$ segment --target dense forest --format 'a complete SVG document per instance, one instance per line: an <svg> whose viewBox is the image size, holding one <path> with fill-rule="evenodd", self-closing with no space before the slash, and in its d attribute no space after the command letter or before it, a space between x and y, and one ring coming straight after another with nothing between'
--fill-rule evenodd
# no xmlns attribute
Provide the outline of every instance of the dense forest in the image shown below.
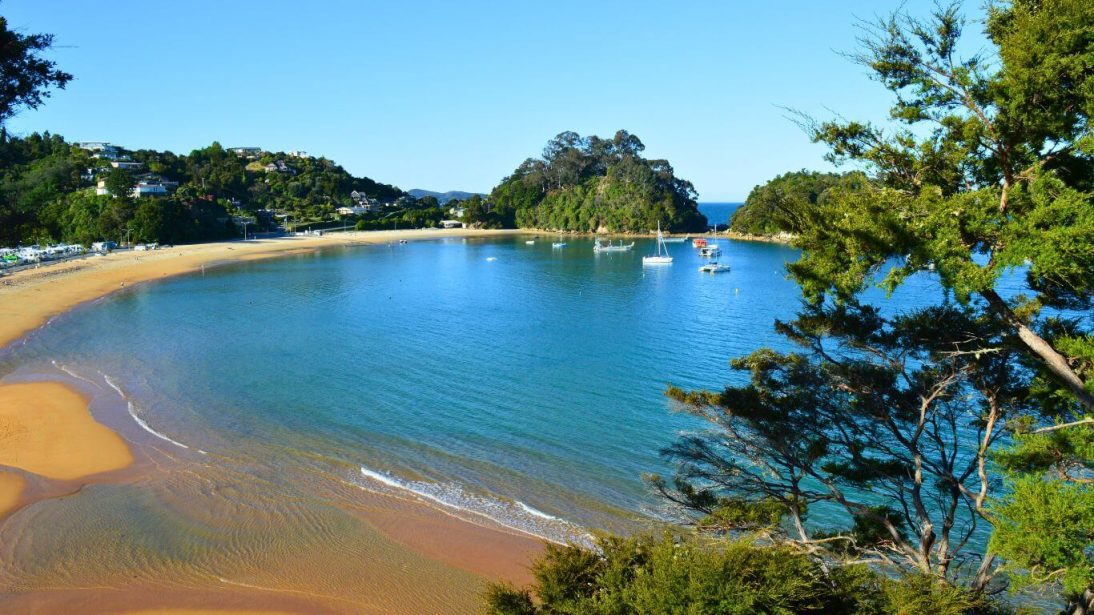
<svg viewBox="0 0 1094 615"><path fill-rule="evenodd" d="M660 224L663 229L674 231L702 231L706 229L706 219L697 209L697 195L691 183L676 177L668 161L644 159L641 154L645 147L637 136L619 130L610 140L595 136L583 137L573 132L563 132L547 143L541 158L528 158L492 191L488 199L491 216L486 223L500 226L586 232L647 232Z"/></svg>
<svg viewBox="0 0 1094 615"><path fill-rule="evenodd" d="M795 234L799 231L804 216L819 204L823 204L829 190L859 190L865 187L868 180L865 174L858 172L839 174L803 170L784 174L754 188L749 194L744 204L737 209L730 220L730 230L744 234L768 236L784 233Z"/></svg>
<svg viewBox="0 0 1094 615"><path fill-rule="evenodd" d="M230 152L216 143L185 155L149 150L112 150L111 157L94 157L94 153L68 142L57 134L35 134L23 138L7 136L0 144L0 245L37 242L68 241L87 244L94 241L124 239L181 243L213 240L240 235L235 220L247 220L257 228L274 224L270 211L297 222L331 220L338 207L352 205L351 192L358 191L379 202L393 202L404 195L398 188L354 176L327 159L264 152L250 158ZM141 180L168 186L161 195L136 197L132 191ZM130 168L113 168L111 160L124 160ZM101 181L109 193L96 194L96 185Z"/></svg>

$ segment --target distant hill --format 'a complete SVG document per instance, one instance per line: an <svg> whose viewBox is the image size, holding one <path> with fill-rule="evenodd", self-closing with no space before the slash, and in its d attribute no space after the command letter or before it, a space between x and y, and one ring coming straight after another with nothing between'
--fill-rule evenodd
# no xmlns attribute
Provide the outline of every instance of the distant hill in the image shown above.
<svg viewBox="0 0 1094 615"><path fill-rule="evenodd" d="M485 194L462 191L448 191L443 193L435 191L420 189L411 189L407 193L417 199L427 196L431 196L437 199L442 205L452 200L465 200L477 194L480 196L485 196Z"/></svg>

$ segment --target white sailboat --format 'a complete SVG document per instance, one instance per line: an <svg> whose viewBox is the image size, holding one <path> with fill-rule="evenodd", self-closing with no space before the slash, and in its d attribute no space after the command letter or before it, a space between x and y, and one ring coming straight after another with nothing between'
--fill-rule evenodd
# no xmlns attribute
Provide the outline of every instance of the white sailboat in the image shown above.
<svg viewBox="0 0 1094 615"><path fill-rule="evenodd" d="M644 265L652 265L671 264L673 261L673 257L669 255L663 234L658 221L657 242L657 254L643 257L642 261Z"/></svg>

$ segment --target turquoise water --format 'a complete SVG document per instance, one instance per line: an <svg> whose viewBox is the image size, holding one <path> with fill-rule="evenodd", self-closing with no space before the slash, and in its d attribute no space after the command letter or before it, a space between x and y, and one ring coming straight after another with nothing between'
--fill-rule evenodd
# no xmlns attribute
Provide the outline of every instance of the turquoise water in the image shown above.
<svg viewBox="0 0 1094 615"><path fill-rule="evenodd" d="M654 250L653 242L640 239L634 252L594 255L590 240L571 239L564 249L553 249L548 235L529 246L523 236L499 239L451 239L342 249L232 266L132 288L66 314L13 350L0 366L49 373L62 367L71 375L111 386L162 449L192 456L206 464L245 469L263 480L289 482L318 498L335 483L416 498L429 504L557 540L575 539L591 528L622 528L664 513L641 479L642 472L670 472L657 453L680 431L697 427L688 417L672 412L662 393L668 383L688 388L717 388L743 377L730 371L727 360L764 346L789 348L771 329L775 318L791 319L801 301L797 286L785 279L784 264L798 257L796 250L782 245L721 241L732 272L712 276L696 271L702 261L688 244L669 244L676 261L671 266L642 267L641 256ZM940 298L929 275L915 279L891 300L889 310Z"/></svg>

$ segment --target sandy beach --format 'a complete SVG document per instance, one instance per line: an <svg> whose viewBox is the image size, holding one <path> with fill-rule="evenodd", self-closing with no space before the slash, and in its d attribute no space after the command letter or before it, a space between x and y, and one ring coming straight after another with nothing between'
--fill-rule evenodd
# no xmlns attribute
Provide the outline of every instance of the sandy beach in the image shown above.
<svg viewBox="0 0 1094 615"><path fill-rule="evenodd" d="M521 231L484 231L459 229L349 233L181 246L149 252L121 252L22 271L0 278L0 350L66 310L132 285L231 263L338 247L446 237L485 237L517 233ZM131 466L136 450L117 433L95 420L82 393L60 382L17 382L0 385L0 465L32 474L35 482L50 482L76 488L100 475ZM312 596L305 592L275 587L227 586L213 578L208 584L179 591L137 584L110 588L59 588L55 591L10 594L0 599L0 612L47 613L76 609L80 612L127 613L174 613L178 615L339 612L367 613L422 612L421 596L399 608L399 587L392 587L383 602L351 602L327 593ZM467 573L481 579L505 579L520 584L528 581L527 564L542 544L535 538L471 524L416 503L375 498L362 506L360 513L369 525L429 565L436 579L446 579L444 570L452 570L452 585L438 595L463 595L459 601L438 605L428 612L472 612L476 600L466 583ZM0 518L19 515L19 508L27 505L28 481L21 473L0 468ZM318 570L324 554L314 552L291 564ZM356 589L354 579L342 579L348 589ZM378 581L387 574L379 569L371 580ZM359 568L368 562L353 562Z"/></svg>
<svg viewBox="0 0 1094 615"><path fill-rule="evenodd" d="M77 392L60 383L41 382L20 384L0 385L0 464L24 470L50 479L72 480L127 467L134 460L129 447L116 433L95 421L88 410L88 401Z"/></svg>

